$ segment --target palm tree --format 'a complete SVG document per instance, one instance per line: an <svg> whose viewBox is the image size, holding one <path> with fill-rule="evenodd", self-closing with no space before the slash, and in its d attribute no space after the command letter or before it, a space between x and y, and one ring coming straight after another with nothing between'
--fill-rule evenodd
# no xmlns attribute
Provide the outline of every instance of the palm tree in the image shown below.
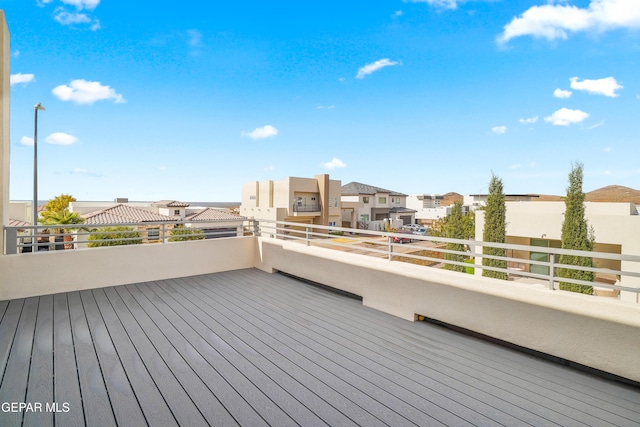
<svg viewBox="0 0 640 427"><path fill-rule="evenodd" d="M59 211L43 211L39 220L39 222L45 225L64 225L81 224L85 222L85 219L81 217L79 213L75 212L71 212L66 209ZM58 228L55 234L62 234L64 243L64 249L72 249L73 247L71 243L67 243L73 241L73 236L65 233L70 228Z"/></svg>

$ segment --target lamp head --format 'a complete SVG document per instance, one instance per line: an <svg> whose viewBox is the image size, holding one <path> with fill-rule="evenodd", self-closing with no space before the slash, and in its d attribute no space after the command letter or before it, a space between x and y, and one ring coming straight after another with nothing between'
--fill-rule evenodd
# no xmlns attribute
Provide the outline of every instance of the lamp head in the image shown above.
<svg viewBox="0 0 640 427"><path fill-rule="evenodd" d="M42 110L42 111L46 110L44 106L43 107L41 103L37 103L34 107L35 110Z"/></svg>

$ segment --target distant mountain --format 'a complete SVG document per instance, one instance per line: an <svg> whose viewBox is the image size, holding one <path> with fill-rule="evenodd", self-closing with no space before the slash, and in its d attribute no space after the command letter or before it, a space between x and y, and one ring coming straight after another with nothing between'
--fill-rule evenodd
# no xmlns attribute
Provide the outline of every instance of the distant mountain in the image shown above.
<svg viewBox="0 0 640 427"><path fill-rule="evenodd" d="M629 202L637 204L640 204L640 190L618 185L610 185L586 193L585 201L596 202Z"/></svg>

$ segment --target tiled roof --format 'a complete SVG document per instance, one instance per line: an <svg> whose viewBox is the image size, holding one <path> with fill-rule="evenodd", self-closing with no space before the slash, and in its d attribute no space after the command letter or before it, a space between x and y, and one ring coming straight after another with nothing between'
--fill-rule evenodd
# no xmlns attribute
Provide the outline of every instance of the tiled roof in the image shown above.
<svg viewBox="0 0 640 427"><path fill-rule="evenodd" d="M175 221L176 218L163 215L123 204L118 204L118 205L108 208L88 213L83 215L86 220L86 224L110 224L136 222L169 221Z"/></svg>
<svg viewBox="0 0 640 427"><path fill-rule="evenodd" d="M190 206L190 204L185 202L182 202L174 200L160 200L162 201L155 202L152 204L156 206L169 207L186 207Z"/></svg>
<svg viewBox="0 0 640 427"><path fill-rule="evenodd" d="M401 193L357 182L351 182L346 184L341 187L341 195L358 195L360 194L373 195L377 193L387 193L392 196L406 196L406 194Z"/></svg>
<svg viewBox="0 0 640 427"><path fill-rule="evenodd" d="M206 208L202 210L189 215L185 217L185 221L223 221L236 220L236 221L245 219L245 218L234 214L229 211L230 210L222 209Z"/></svg>
<svg viewBox="0 0 640 427"><path fill-rule="evenodd" d="M33 225L29 222L24 221L20 220L13 219L9 219L9 224L7 224L11 227L15 227L30 226Z"/></svg>

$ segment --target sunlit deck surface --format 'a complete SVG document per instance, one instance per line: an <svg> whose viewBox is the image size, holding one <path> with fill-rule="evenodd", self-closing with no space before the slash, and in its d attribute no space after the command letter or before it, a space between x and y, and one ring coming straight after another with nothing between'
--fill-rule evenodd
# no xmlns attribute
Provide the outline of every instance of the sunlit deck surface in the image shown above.
<svg viewBox="0 0 640 427"><path fill-rule="evenodd" d="M280 275L250 269L214 274L0 302L0 402L42 403L43 412L0 412L0 425L54 426L54 414L45 412L45 402L57 402L60 412L66 402L70 411L55 413L55 426L96 425L140 426L259 425L289 426L350 425L376 426L551 425L637 425L640 420L640 388L604 379L425 322L408 322L362 306L361 301Z"/></svg>

